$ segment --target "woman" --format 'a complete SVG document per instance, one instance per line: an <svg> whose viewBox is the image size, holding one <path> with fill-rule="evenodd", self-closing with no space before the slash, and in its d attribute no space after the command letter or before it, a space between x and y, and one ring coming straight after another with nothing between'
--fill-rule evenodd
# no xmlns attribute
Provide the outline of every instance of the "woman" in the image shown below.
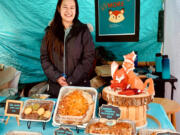
<svg viewBox="0 0 180 135"><path fill-rule="evenodd" d="M53 21L51 22L50 26L46 29L46 33L42 42L41 51L41 61L42 67L46 75L49 80L49 91L52 97L57 97L61 86L66 86L72 85L75 86L90 86L90 82L88 77L90 70L92 70L95 55L95 51L93 41L87 25L82 23L78 20L78 16L79 12L77 0L58 0L58 1Z"/></svg>

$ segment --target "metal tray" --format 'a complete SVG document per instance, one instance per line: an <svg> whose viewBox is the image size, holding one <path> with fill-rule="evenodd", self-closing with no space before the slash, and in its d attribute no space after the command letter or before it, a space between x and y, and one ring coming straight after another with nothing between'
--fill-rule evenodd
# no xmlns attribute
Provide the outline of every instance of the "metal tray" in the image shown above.
<svg viewBox="0 0 180 135"><path fill-rule="evenodd" d="M88 124L85 131L87 135L88 134L91 134L87 132L90 125L94 123L100 122L105 123L110 123L111 126L111 123L119 123L123 122L131 124L132 128L132 135L136 135L136 129L135 122L134 122L130 120L109 120L101 118L100 119L96 118L97 119L92 119ZM93 135L100 135L98 134L94 134L93 132Z"/></svg>
<svg viewBox="0 0 180 135"><path fill-rule="evenodd" d="M49 122L52 116L52 113L55 102L50 100L46 100L32 99L28 99L30 100L26 100L24 104L23 108L20 113L20 120L28 121L41 122ZM47 103L52 104L52 106L50 110L51 114L51 117L50 118L46 120L42 120L30 119L26 119L22 118L22 115L24 110L27 105L32 104L34 103L39 103L40 104Z"/></svg>
<svg viewBox="0 0 180 135"><path fill-rule="evenodd" d="M95 117L96 106L97 98L97 90L95 88L89 87L84 87L70 86L66 86L61 88L59 93L57 102L54 113L53 118L53 126L58 126L62 125L69 128L75 128L73 127L78 128L76 127L81 128L86 128L87 124L88 123L85 123L81 125L70 125L59 122L57 122L58 116L57 117L57 112L59 104L60 101L63 96L67 93L71 91L78 90L76 89L81 90L87 92L92 96L94 103L94 109L92 119L96 118ZM74 118L77 116L72 117Z"/></svg>
<svg viewBox="0 0 180 135"><path fill-rule="evenodd" d="M42 135L42 133L37 132L33 132L19 131L10 131L4 135Z"/></svg>

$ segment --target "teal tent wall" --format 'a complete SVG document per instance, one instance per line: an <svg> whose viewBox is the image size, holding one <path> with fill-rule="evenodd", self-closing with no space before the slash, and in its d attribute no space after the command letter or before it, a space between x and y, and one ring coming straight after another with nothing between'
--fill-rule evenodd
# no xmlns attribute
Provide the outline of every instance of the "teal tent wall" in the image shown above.
<svg viewBox="0 0 180 135"><path fill-rule="evenodd" d="M40 60L40 51L41 41L43 37L45 28L53 17L57 1L58 0L46 0L48 1L40 0L0 0L0 63L14 67L22 72L20 83L29 83L42 81L46 79L41 67ZM96 47L100 46L104 46L108 50L113 52L117 58L116 60L122 60L122 55L127 53L133 50L138 51L138 55L139 61L154 61L155 53L160 52L161 47L161 43L157 43L157 33L158 17L158 13L162 8L162 0L140 0L140 42L118 42L114 43L110 42L95 42L95 30L92 34ZM79 0L80 15L79 18L82 22L86 23L90 23L95 27L95 9L94 0Z"/></svg>

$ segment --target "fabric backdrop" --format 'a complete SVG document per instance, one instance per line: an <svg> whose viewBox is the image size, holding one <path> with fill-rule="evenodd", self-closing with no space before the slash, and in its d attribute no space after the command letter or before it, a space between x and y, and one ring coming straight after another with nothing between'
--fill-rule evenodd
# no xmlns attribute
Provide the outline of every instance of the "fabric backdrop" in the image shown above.
<svg viewBox="0 0 180 135"><path fill-rule="evenodd" d="M40 64L40 51L41 41L44 35L44 30L53 17L55 11L57 0L46 0L48 1L40 0L0 0L0 62L6 65L15 67L18 70L22 72L20 80L20 83L26 83L39 82L45 80L46 78ZM96 47L100 46L104 46L107 50L111 51L115 54L116 58L115 60L122 60L122 55L126 54L133 50L138 51L138 57L139 61L154 61L155 53L160 52L161 47L161 43L157 42L158 13L162 8L162 0L140 0L140 38L139 42L118 42L114 43L110 42L95 42L95 31L92 34L94 41ZM95 9L94 0L78 0L79 2L80 15L79 18L82 22L87 23L91 23L95 29Z"/></svg>

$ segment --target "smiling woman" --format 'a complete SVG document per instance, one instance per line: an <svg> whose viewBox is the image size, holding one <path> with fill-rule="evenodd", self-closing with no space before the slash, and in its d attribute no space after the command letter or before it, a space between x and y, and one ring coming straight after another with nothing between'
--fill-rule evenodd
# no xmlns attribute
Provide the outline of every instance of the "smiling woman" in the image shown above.
<svg viewBox="0 0 180 135"><path fill-rule="evenodd" d="M57 97L61 86L66 86L70 85L77 86L90 86L89 76L89 72L92 71L95 52L93 41L89 30L87 26L78 20L79 10L77 0L59 0L58 2L53 20L50 25L46 30L46 33L42 42L41 51L41 61L42 67L46 75L49 80L49 94L53 97Z"/></svg>
<svg viewBox="0 0 180 135"><path fill-rule="evenodd" d="M62 3L61 7L59 9L60 14L61 14L63 25L64 25L66 29L70 27L72 25L74 17L75 17L76 13L76 6L74 0L63 0Z"/></svg>

